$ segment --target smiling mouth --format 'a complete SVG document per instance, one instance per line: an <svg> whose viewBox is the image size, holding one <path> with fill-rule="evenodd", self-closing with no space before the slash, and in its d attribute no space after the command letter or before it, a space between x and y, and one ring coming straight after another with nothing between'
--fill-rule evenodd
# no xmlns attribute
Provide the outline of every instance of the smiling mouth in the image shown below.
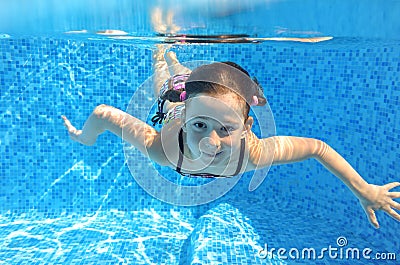
<svg viewBox="0 0 400 265"><path fill-rule="evenodd" d="M216 157L220 155L223 151L219 151L221 152L218 152L214 154L202 153L208 157Z"/></svg>

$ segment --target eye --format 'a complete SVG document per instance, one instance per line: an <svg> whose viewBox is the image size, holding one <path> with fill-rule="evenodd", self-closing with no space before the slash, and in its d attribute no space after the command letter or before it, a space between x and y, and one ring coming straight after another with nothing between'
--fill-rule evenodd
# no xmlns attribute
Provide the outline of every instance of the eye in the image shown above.
<svg viewBox="0 0 400 265"><path fill-rule="evenodd" d="M193 126L199 129L203 129L207 128L206 124L201 122L197 122L193 124Z"/></svg>
<svg viewBox="0 0 400 265"><path fill-rule="evenodd" d="M232 133L234 130L234 128L233 127L229 127L223 126L225 127L221 127L221 131L228 134Z"/></svg>

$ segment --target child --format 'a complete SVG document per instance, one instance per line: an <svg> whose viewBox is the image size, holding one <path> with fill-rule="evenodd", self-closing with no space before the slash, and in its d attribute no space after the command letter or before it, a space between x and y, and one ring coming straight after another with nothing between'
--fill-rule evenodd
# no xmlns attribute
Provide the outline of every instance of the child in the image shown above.
<svg viewBox="0 0 400 265"><path fill-rule="evenodd" d="M264 105L266 102L261 89L257 82L252 80L244 69L231 62L209 64L198 67L193 72L179 64L175 54L169 51L164 59L164 50L159 48L153 55L155 75L154 86L156 96L159 96L159 111L152 121L164 124L160 132L129 114L110 106L100 105L96 107L85 123L82 130L77 130L64 115L62 118L72 140L88 145L93 145L99 135L108 130L130 143L158 164L171 167L181 174L197 177L227 177L273 164L292 163L314 157L331 172L345 183L359 200L370 222L376 228L380 228L375 215L375 210L382 210L400 222L400 215L394 209L400 210L400 204L392 199L400 198L400 192L389 192L389 190L400 185L396 182L380 186L369 184L356 172L346 160L325 143L317 139L283 136L277 136L261 139L257 138L251 130L253 119L249 114L250 106Z"/></svg>

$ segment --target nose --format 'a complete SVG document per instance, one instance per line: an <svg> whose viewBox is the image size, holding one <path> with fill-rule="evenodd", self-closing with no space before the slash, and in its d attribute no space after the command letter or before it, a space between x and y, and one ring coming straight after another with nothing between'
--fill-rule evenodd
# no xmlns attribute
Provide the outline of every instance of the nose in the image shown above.
<svg viewBox="0 0 400 265"><path fill-rule="evenodd" d="M201 140L202 144L206 150L213 152L217 151L220 148L221 142L219 135L217 134L215 130L212 130L208 137L205 137Z"/></svg>
<svg viewBox="0 0 400 265"><path fill-rule="evenodd" d="M215 130L212 130L209 136L209 144L212 146L219 147L221 144L221 140L219 136Z"/></svg>

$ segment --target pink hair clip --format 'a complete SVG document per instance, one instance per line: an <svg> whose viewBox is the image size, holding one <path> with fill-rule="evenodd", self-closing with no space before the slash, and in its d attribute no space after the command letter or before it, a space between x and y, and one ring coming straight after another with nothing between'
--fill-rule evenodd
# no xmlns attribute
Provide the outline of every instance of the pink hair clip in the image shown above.
<svg viewBox="0 0 400 265"><path fill-rule="evenodd" d="M254 95L252 99L252 101L250 105L253 106L257 106L259 102L258 101L258 97Z"/></svg>
<svg viewBox="0 0 400 265"><path fill-rule="evenodd" d="M186 100L186 91L183 91L180 95L180 99L182 102Z"/></svg>

